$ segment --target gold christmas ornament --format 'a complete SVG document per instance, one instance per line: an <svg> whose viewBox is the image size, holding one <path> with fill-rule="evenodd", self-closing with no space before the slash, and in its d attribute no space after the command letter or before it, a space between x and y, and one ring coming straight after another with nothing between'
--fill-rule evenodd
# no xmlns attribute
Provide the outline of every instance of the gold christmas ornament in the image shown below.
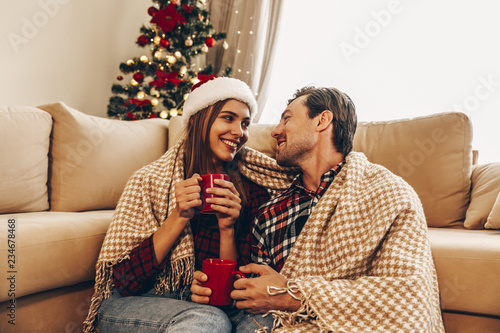
<svg viewBox="0 0 500 333"><path fill-rule="evenodd" d="M140 61L144 63L148 62L149 60L147 56L145 55L144 55L140 57Z"/></svg>
<svg viewBox="0 0 500 333"><path fill-rule="evenodd" d="M138 83L135 79L131 79L131 85L136 86L138 85Z"/></svg>
<svg viewBox="0 0 500 333"><path fill-rule="evenodd" d="M228 49L229 46L227 42L225 40L222 45L224 49Z"/></svg>
<svg viewBox="0 0 500 333"><path fill-rule="evenodd" d="M168 112L166 110L162 110L164 111L161 111L159 115L161 119L162 118L164 119L168 118Z"/></svg>
<svg viewBox="0 0 500 333"><path fill-rule="evenodd" d="M157 36L153 38L153 40L154 44L159 45L161 40L161 37L159 36Z"/></svg>
<svg viewBox="0 0 500 333"><path fill-rule="evenodd" d="M128 60L127 60L126 64L130 66L134 64L134 60L130 59Z"/></svg>
<svg viewBox="0 0 500 333"><path fill-rule="evenodd" d="M156 51L154 55L155 57L159 59L160 58L161 58L162 53L160 52L162 51Z"/></svg>
<svg viewBox="0 0 500 333"><path fill-rule="evenodd" d="M136 96L137 98L141 100L144 99L145 95L145 93L143 91L139 91Z"/></svg>
<svg viewBox="0 0 500 333"><path fill-rule="evenodd" d="M182 57L182 53L180 51L176 51L174 54L174 56L178 59L180 59Z"/></svg>
<svg viewBox="0 0 500 333"><path fill-rule="evenodd" d="M204 44L201 49L203 53L204 51L204 53L208 52L208 48L207 45Z"/></svg>
<svg viewBox="0 0 500 333"><path fill-rule="evenodd" d="M185 41L185 45L189 47L193 45L193 41L189 36Z"/></svg>
<svg viewBox="0 0 500 333"><path fill-rule="evenodd" d="M157 98L153 98L151 101L151 103L153 106L157 106L159 104L159 100Z"/></svg>

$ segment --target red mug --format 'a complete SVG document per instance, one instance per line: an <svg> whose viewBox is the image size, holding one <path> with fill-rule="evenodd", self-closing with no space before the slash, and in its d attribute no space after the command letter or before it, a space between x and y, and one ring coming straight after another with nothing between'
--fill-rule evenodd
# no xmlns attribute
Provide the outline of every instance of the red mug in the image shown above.
<svg viewBox="0 0 500 333"><path fill-rule="evenodd" d="M214 179L219 179L228 180L228 174L206 174L201 176L202 180L200 184L201 188L202 204L201 213L209 214L213 214L216 212L211 208L211 204L206 202L206 198L218 197L219 196L206 192L207 188L218 187L222 187L214 183Z"/></svg>
<svg viewBox="0 0 500 333"><path fill-rule="evenodd" d="M237 262L229 259L217 259L204 259L202 263L202 270L208 277L207 282L202 283L203 286L211 289L212 293L209 304L219 306L230 305L233 301L230 295L231 291L234 289L233 284L235 280L235 275L238 274L245 278L246 276L239 271L236 271Z"/></svg>

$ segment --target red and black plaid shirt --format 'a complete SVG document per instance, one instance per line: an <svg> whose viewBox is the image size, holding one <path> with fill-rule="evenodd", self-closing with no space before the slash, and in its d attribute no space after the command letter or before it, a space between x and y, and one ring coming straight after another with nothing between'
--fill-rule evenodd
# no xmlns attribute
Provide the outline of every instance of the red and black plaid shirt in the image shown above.
<svg viewBox="0 0 500 333"><path fill-rule="evenodd" d="M114 285L122 296L137 295L146 290L152 288L155 281L155 276L161 272L168 260L168 255L160 265L155 265L155 261L153 241L153 236L152 235L131 251L130 258L114 266L113 271ZM238 265L245 265L249 263L251 258L252 229L259 207L268 201L270 197L266 189L248 180L243 178L247 192L248 203L244 210L241 214L236 231L236 244L238 251ZM198 214L190 221L193 233L195 246L195 270L201 270L202 261L206 258L219 258L219 250L220 232L215 214Z"/></svg>
<svg viewBox="0 0 500 333"><path fill-rule="evenodd" d="M316 191L311 191L303 187L302 182L302 175L297 176L288 189L268 202L260 208L256 218L255 225L252 233L253 235L252 261L261 264L267 264L278 272L281 270L288 256L311 212L314 207L326 191L336 175L340 170L344 163L344 161L322 175L320 184Z"/></svg>

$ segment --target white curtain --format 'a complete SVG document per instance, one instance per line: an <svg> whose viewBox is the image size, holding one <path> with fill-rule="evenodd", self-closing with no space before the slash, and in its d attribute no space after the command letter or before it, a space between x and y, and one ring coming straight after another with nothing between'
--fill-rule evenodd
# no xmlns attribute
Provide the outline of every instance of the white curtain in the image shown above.
<svg viewBox="0 0 500 333"><path fill-rule="evenodd" d="M256 95L259 106L259 111L255 117L255 121L259 120L268 96L270 81L270 69L273 63L283 1L279 0L210 0L208 9L211 13L211 22L216 32L227 32L226 41L229 47L225 49L220 45L215 46L215 50L207 54L207 62L214 64L214 72L218 73L228 66L232 67L234 77L245 81Z"/></svg>

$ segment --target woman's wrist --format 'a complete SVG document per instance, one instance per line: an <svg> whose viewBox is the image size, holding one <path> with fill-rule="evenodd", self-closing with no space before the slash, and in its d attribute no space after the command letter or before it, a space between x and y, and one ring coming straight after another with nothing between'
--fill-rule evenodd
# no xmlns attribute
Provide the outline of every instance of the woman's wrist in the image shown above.
<svg viewBox="0 0 500 333"><path fill-rule="evenodd" d="M235 232L234 227L235 226L230 226L232 227L219 228L220 233L221 237L234 237Z"/></svg>

